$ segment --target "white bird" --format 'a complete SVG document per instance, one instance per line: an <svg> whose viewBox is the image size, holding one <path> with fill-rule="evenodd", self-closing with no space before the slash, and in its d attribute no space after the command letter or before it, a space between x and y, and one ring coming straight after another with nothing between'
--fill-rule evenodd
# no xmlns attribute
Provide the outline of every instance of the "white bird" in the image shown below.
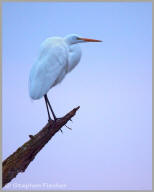
<svg viewBox="0 0 154 192"><path fill-rule="evenodd" d="M80 47L76 44L84 42L102 42L99 40L84 38L82 38L75 34L70 34L63 38L61 37L51 37L46 39L41 45L38 57L36 61L33 65L30 72L29 81L29 94L31 98L35 100L44 97L47 109L49 121L51 120L49 109L49 107L55 120L57 119L48 99L47 94L50 89L62 81L67 73L71 71L79 62L81 57L81 52Z"/></svg>

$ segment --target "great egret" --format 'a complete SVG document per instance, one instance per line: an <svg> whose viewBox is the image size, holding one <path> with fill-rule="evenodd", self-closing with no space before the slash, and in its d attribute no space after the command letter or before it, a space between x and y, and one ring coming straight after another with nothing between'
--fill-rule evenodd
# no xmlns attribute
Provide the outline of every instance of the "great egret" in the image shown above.
<svg viewBox="0 0 154 192"><path fill-rule="evenodd" d="M99 40L84 38L82 38L75 34L70 34L63 38L59 37L52 37L48 38L41 44L40 51L38 57L36 61L33 65L30 72L29 81L29 93L31 98L35 100L44 97L48 114L49 122L51 119L49 109L49 107L55 120L57 119L55 114L50 104L47 94L50 89L62 81L66 74L72 70L79 62L81 57L81 52L80 48L77 44L77 43L88 42L102 42Z"/></svg>

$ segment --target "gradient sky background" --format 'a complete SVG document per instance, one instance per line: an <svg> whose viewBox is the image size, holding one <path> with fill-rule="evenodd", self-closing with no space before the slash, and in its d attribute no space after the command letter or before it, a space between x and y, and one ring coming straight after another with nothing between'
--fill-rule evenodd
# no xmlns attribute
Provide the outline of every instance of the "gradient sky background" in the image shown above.
<svg viewBox="0 0 154 192"><path fill-rule="evenodd" d="M33 101L29 98L28 89L28 85L29 71L37 56L40 45L42 41L51 36L64 36L71 33L75 33L84 37L104 40L104 43L91 43L81 44L82 52L82 58L80 64L66 77L62 83L49 92L49 98L57 116L61 117L79 104L81 107L72 121L67 125L73 128L72 132L65 127L63 128L64 134L59 131L37 156L34 161L30 164L25 173L20 173L5 189L27 189L23 187L16 187L16 184L29 184L33 185L28 190L37 189L75 189L152 189L152 3L58 3L3 3L2 21L3 23L2 33L3 91L3 128L2 132L3 138L3 160L12 153L20 146L29 139L28 135L37 133L47 122L47 115L44 100ZM64 188L43 187L43 183L52 184L66 184ZM41 185L41 187L35 187L34 185Z"/></svg>

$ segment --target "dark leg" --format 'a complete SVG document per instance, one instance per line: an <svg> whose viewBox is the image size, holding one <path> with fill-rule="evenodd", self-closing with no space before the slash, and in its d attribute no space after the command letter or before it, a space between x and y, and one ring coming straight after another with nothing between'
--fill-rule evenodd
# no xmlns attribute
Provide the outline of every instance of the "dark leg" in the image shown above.
<svg viewBox="0 0 154 192"><path fill-rule="evenodd" d="M44 95L44 96L47 108L49 119L50 121L51 118L49 113L48 104L51 111L55 121L57 120L57 119L54 112L48 99L47 94ZM59 130L63 133L62 129Z"/></svg>
<svg viewBox="0 0 154 192"><path fill-rule="evenodd" d="M44 96L47 103L48 104L53 116L55 121L57 120L55 119L57 119L55 114L48 99L47 94Z"/></svg>
<svg viewBox="0 0 154 192"><path fill-rule="evenodd" d="M52 120L51 119L48 106L47 101L45 95L44 97L45 101L47 110L49 120L48 118L48 121Z"/></svg>

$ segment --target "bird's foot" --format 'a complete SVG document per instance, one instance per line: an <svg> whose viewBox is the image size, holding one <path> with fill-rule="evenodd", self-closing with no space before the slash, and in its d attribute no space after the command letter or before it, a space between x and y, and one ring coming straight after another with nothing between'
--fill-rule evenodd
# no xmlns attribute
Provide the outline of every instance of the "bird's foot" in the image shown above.
<svg viewBox="0 0 154 192"><path fill-rule="evenodd" d="M62 129L60 128L61 133L63 133Z"/></svg>
<svg viewBox="0 0 154 192"><path fill-rule="evenodd" d="M72 128L71 128L66 125L65 125L68 129L72 130Z"/></svg>
<svg viewBox="0 0 154 192"><path fill-rule="evenodd" d="M50 117L48 120L48 123L52 122L56 122L55 123L60 119L62 118L55 118L53 121ZM60 127L60 131L63 133L62 129Z"/></svg>
<svg viewBox="0 0 154 192"><path fill-rule="evenodd" d="M70 120L72 122L73 122L71 118Z"/></svg>
<svg viewBox="0 0 154 192"><path fill-rule="evenodd" d="M65 125L68 129L72 130L72 128L71 128L66 125ZM60 128L61 133L63 133L62 129Z"/></svg>
<svg viewBox="0 0 154 192"><path fill-rule="evenodd" d="M54 120L55 124L58 120L62 119L60 118L54 117ZM60 128L61 133L63 133L62 129Z"/></svg>
<svg viewBox="0 0 154 192"><path fill-rule="evenodd" d="M56 122L62 119L63 118L56 118L58 117L54 118L55 123Z"/></svg>
<svg viewBox="0 0 154 192"><path fill-rule="evenodd" d="M49 118L48 120L49 124L52 120L53 119Z"/></svg>

